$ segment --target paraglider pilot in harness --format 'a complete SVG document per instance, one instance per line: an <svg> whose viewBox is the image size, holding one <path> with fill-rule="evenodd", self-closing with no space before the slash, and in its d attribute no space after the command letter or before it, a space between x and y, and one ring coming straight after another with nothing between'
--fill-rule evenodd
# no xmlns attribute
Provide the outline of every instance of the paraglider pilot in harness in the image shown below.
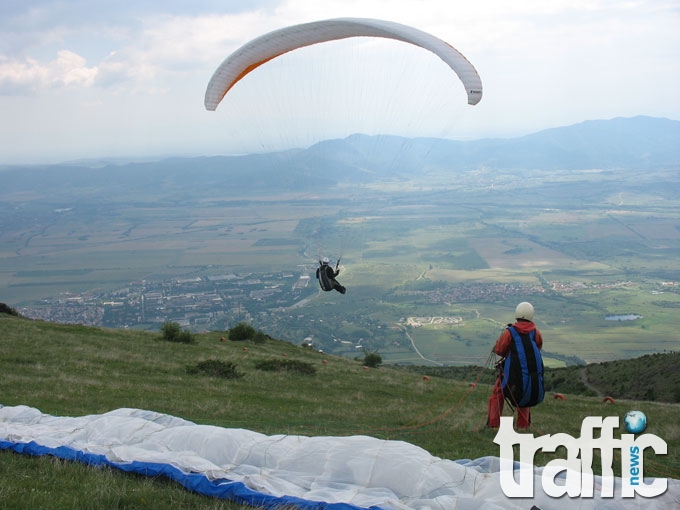
<svg viewBox="0 0 680 510"><path fill-rule="evenodd" d="M543 377L543 364L540 351L544 343L541 334L533 322L534 308L529 302L522 302L517 307L515 313L516 322L507 326L498 339L492 352L503 358L497 363L497 378L489 402L487 426L491 428L499 428L505 400L512 409L516 408L518 412L516 426L519 430L528 428L531 422L530 408L542 402L544 396Z"/></svg>
<svg viewBox="0 0 680 510"><path fill-rule="evenodd" d="M335 269L329 265L329 259L325 256L320 262L320 267L317 268L316 273L316 277L319 281L320 286L322 290L327 291L336 290L342 294L345 294L346 288L339 283L335 278L339 273L339 265L340 259L336 262Z"/></svg>

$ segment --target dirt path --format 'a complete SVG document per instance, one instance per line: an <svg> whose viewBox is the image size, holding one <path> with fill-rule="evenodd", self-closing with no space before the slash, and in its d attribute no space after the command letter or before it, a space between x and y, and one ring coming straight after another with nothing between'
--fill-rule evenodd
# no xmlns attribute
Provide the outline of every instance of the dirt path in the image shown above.
<svg viewBox="0 0 680 510"><path fill-rule="evenodd" d="M581 380L587 388L595 392L598 397L602 397L603 395L601 391L597 388L589 383L587 375L587 367L583 367L579 372Z"/></svg>
<svg viewBox="0 0 680 510"><path fill-rule="evenodd" d="M409 340L411 344L413 349L420 358L440 366L443 366L443 363L437 362L437 361L426 358L418 349L413 339L409 334L406 328L402 326L401 328Z"/></svg>

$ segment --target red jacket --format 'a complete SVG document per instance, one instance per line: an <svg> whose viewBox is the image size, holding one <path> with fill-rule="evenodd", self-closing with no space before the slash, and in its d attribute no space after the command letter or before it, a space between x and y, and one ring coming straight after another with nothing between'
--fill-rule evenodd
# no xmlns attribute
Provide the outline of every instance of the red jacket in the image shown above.
<svg viewBox="0 0 680 510"><path fill-rule="evenodd" d="M543 340L540 331L538 330L533 322L524 320L519 320L512 325L519 334L528 333L534 330L536 331L534 340L538 348L542 349ZM509 354L512 340L512 336L507 327L501 334L496 343L493 351L498 355L504 357Z"/></svg>

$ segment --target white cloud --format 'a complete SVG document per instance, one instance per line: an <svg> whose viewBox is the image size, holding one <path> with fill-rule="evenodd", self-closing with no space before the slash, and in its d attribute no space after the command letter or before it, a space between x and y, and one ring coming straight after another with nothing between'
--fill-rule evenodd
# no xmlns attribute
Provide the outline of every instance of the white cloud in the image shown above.
<svg viewBox="0 0 680 510"><path fill-rule="evenodd" d="M62 50L58 52L58 58L48 66L51 84L67 86L74 85L87 87L92 85L97 73L97 68L87 67L85 59L75 53L68 50Z"/></svg>
<svg viewBox="0 0 680 510"><path fill-rule="evenodd" d="M67 87L71 86L88 87L92 85L97 74L97 68L87 66L84 58L69 50L60 50L54 60L45 63L41 63L29 58L23 60L0 58L0 93L32 93L44 87Z"/></svg>

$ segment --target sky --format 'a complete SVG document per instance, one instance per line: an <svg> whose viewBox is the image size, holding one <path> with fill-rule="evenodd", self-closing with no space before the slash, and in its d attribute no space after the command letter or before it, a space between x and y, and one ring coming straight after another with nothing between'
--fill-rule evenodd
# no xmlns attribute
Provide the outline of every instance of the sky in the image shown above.
<svg viewBox="0 0 680 510"><path fill-rule="evenodd" d="M320 139L360 132L470 139L519 136L588 120L645 115L680 120L680 0L475 0L213 0L97 0L1 0L0 5L0 165L50 163L99 158L150 158L228 154L302 146ZM380 18L413 26L447 41L467 57L481 76L485 93L479 105L467 106L463 89L447 67L429 52L404 43L360 39L299 50L274 60L248 75L228 94L214 113L203 107L205 89L216 67L234 50L259 35L285 26L336 17Z"/></svg>

